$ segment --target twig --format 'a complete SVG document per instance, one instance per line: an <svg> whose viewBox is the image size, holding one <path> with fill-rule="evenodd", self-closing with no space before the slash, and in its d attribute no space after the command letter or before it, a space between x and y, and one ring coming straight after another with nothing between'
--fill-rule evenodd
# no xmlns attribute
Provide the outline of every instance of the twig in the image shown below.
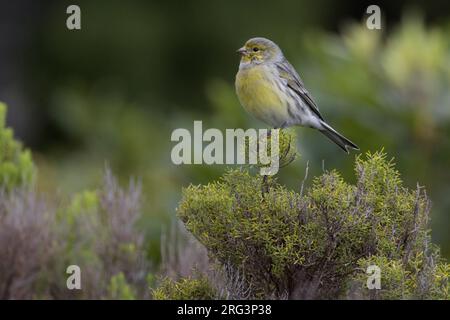
<svg viewBox="0 0 450 320"><path fill-rule="evenodd" d="M309 167L309 159L306 164L305 175L303 180L302 180L300 192L300 196L303 196L304 184L308 177Z"/></svg>

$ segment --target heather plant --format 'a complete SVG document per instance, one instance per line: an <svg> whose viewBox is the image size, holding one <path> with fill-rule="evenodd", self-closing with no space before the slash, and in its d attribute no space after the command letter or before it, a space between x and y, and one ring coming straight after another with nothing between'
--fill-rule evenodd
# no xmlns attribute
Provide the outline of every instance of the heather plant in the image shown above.
<svg viewBox="0 0 450 320"><path fill-rule="evenodd" d="M55 203L27 189L18 189L8 192L0 191L0 291L0 299L121 299L148 298L150 293L147 286L147 280L150 274L150 264L145 258L145 252L143 234L135 226L139 213L139 188L131 182L129 189L125 190L119 187L112 175L107 170L103 187L96 191L86 191L74 196L68 205L62 204L57 207ZM66 283L68 276L66 270L69 265L78 265L81 270L81 290L68 290Z"/></svg>
<svg viewBox="0 0 450 320"><path fill-rule="evenodd" d="M38 298L43 286L48 288L45 278L46 269L51 265L52 258L56 253L54 244L56 240L54 232L50 226L54 220L54 212L41 197L30 191L16 190L12 192L0 191L0 300L9 299L25 299Z"/></svg>
<svg viewBox="0 0 450 320"><path fill-rule="evenodd" d="M78 264L83 271L83 284L86 290L79 292L68 292L64 286L55 284L54 294L56 298L98 298L129 299L147 296L146 279L150 269L150 264L146 261L143 234L136 227L136 223L140 215L140 186L131 181L128 189L121 189L109 170L106 170L103 187L96 191L87 191L74 196L67 208L61 208L58 217L58 221L61 241L60 250L62 254L55 261L55 274L60 274L65 277L61 272L63 268L71 264ZM61 278L55 277L53 282L60 284L65 283Z"/></svg>

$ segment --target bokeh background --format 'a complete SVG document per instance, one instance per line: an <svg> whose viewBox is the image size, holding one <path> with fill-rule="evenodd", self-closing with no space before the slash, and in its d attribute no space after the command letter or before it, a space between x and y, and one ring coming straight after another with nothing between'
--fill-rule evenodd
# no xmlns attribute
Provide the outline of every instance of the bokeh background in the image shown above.
<svg viewBox="0 0 450 320"><path fill-rule="evenodd" d="M321 0L245 1L69 1L2 1L0 5L0 100L9 105L7 122L27 147L31 148L38 170L37 188L50 194L73 194L99 185L106 164L124 183L132 176L142 179L143 197L143 216L138 223L145 233L148 258L156 264L160 261L161 232L171 225L183 186L208 182L219 177L226 170L224 166L175 166L170 162L171 131L180 127L192 130L194 120L203 120L203 127L230 128L265 127L249 117L240 106L234 92L234 79L239 60L235 52L249 37L266 36L278 43L291 63L296 67L327 120L361 147L361 152L382 150L394 158L406 185L413 188L418 184L425 186L433 202L432 219L433 241L441 246L443 255L450 257L450 94L450 3L441 1L398 1L379 4L382 10L383 30L368 30L365 26L365 10L370 3ZM320 173L324 169L337 169L350 181L354 181L353 166L354 154L347 156L322 136L311 130L298 128L298 142L301 158L281 172L279 180L292 188L299 188L308 161L310 178ZM66 7L71 4L79 4L82 14L82 31L69 31L66 27Z"/></svg>

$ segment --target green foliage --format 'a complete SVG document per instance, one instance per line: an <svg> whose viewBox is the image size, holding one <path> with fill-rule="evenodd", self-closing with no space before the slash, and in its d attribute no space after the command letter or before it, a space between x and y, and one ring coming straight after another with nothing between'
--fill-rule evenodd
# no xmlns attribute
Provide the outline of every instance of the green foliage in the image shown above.
<svg viewBox="0 0 450 320"><path fill-rule="evenodd" d="M102 268L101 259L96 251L96 245L104 241L105 237L105 229L100 226L99 212L100 208L99 199L96 191L84 191L73 195L66 208L64 205L58 212L58 219L61 227L60 231L64 240L60 245L64 246L60 249L65 253L61 258L64 263L68 265L76 261L79 265L88 267L89 269Z"/></svg>
<svg viewBox="0 0 450 320"><path fill-rule="evenodd" d="M175 281L169 278L164 278L161 283L159 287L153 291L153 299L158 300L209 300L217 298L217 294L215 290L211 285L206 277L201 277L197 279L191 278L183 278L177 281Z"/></svg>
<svg viewBox="0 0 450 320"><path fill-rule="evenodd" d="M388 161L382 152L356 158L355 168L357 181L355 185L347 184L337 171L327 172L314 179L313 185L307 194L303 195L278 184L275 179L250 174L247 170L232 170L226 173L220 181L198 186L190 186L183 190L183 197L178 209L178 214L188 228L205 246L212 257L242 273L254 297L323 298L337 298L346 297L348 285L358 272L359 267L373 257L379 257L387 288L377 298L404 297L429 298L434 297L445 298L445 290L436 284L448 281L443 272L438 273L444 266L434 267L431 261L439 261L438 253L429 242L428 222L429 202L424 191L419 187L413 191L404 188L392 161ZM415 274L429 273L426 277L409 277L404 294L399 297L396 284L399 278L406 277L413 264ZM423 257L423 263L417 264L416 257Z"/></svg>
<svg viewBox="0 0 450 320"><path fill-rule="evenodd" d="M108 299L123 300L134 300L135 298L135 294L133 288L128 284L126 279L123 273L122 272L116 275L115 275L111 278L110 283L108 287Z"/></svg>
<svg viewBox="0 0 450 320"><path fill-rule="evenodd" d="M148 265L144 258L143 235L135 229L137 220L140 215L140 187L131 182L127 190L120 188L116 180L108 170L105 174L104 186L97 191L87 191L74 195L68 206L61 208L58 217L59 229L61 240L61 249L63 253L57 262L67 265L74 263L78 264L83 269L84 277L88 289L84 291L84 298L91 298L106 297L112 299L134 299L138 294L145 297L146 277L148 270Z"/></svg>
<svg viewBox="0 0 450 320"><path fill-rule="evenodd" d="M16 141L14 138L12 129L5 127L6 113L7 108L6 105L0 102L0 188L5 188L7 191L17 187L30 185L32 183L35 173L35 168L31 157L31 153L27 150L24 150L20 142Z"/></svg>
<svg viewBox="0 0 450 320"><path fill-rule="evenodd" d="M373 256L359 260L360 271L355 276L353 285L354 295L359 298L382 299L388 299L392 300L397 299L449 299L449 285L450 265L441 261L434 261L435 256L428 256L420 252L406 261L402 260L390 259L385 256ZM377 265L381 270L381 290L369 290L366 285L367 275L365 272L370 265Z"/></svg>

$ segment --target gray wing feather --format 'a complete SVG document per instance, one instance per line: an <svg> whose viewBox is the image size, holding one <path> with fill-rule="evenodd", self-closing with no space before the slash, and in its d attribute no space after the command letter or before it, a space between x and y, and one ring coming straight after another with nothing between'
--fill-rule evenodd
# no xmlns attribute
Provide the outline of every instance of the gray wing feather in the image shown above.
<svg viewBox="0 0 450 320"><path fill-rule="evenodd" d="M302 100L306 102L306 103L310 109L320 120L325 121L320 113L317 105L314 101L312 97L306 89L300 77L291 64L285 59L283 61L276 64L280 77L286 81L286 85L299 96Z"/></svg>

